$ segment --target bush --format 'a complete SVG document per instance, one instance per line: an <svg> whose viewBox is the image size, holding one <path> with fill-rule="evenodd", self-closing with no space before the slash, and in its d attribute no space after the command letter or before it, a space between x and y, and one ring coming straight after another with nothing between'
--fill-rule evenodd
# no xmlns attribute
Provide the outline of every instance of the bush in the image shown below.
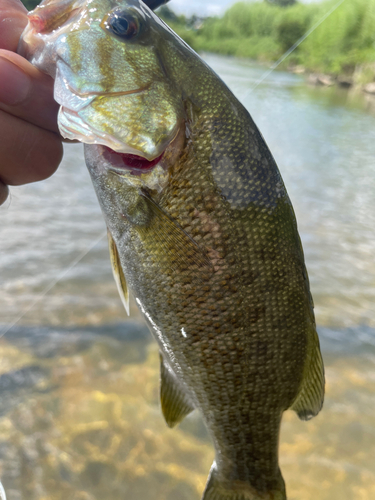
<svg viewBox="0 0 375 500"><path fill-rule="evenodd" d="M266 2L239 2L230 7L221 18L213 18L205 20L202 28L189 37L197 49L272 61L277 59L291 47L336 4L338 0L326 0L320 3L311 3L307 4L297 3L287 7ZM296 64L302 64L310 70L335 74L346 73L351 74L359 64L375 62L375 0L352 0L342 4L308 36L288 60Z"/></svg>
<svg viewBox="0 0 375 500"><path fill-rule="evenodd" d="M306 24L299 20L293 20L283 19L277 27L276 34L276 39L283 51L286 51L292 46L303 36L306 31Z"/></svg>
<svg viewBox="0 0 375 500"><path fill-rule="evenodd" d="M296 0L266 0L268 3L283 7L287 7L296 4Z"/></svg>

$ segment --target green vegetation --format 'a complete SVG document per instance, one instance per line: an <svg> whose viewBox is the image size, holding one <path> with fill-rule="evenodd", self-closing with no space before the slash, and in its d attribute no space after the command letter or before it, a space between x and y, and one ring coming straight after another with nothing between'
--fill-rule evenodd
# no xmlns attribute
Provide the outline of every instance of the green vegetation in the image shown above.
<svg viewBox="0 0 375 500"><path fill-rule="evenodd" d="M283 6L289 6L294 4L298 1L296 0L264 0L271 4Z"/></svg>
<svg viewBox="0 0 375 500"><path fill-rule="evenodd" d="M222 17L209 18L194 22L181 16L172 18L167 14L169 10L166 6L158 12L179 35L197 51L207 51L256 59L262 61L275 61L326 14L337 2L337 0L325 0L320 3L286 5L281 1L271 3L267 0L263 2L240 2L229 8ZM375 70L370 63L375 63L375 0L347 0L330 15L285 61L285 65L302 65L310 71L329 73L335 75L353 75L362 66L367 68L365 80L369 81L373 79Z"/></svg>
<svg viewBox="0 0 375 500"><path fill-rule="evenodd" d="M195 51L207 51L265 61L275 61L324 16L336 4L338 0L324 0L320 3L301 4L293 0L266 0L255 2L238 2L228 9L223 16L201 19L196 16L189 18L178 16L166 6L159 8L158 13ZM286 59L284 66L303 65L308 71L328 73L335 75L353 75L357 82L362 84L375 80L375 0L347 0L335 11ZM37 4L39 0L22 0L30 11Z"/></svg>

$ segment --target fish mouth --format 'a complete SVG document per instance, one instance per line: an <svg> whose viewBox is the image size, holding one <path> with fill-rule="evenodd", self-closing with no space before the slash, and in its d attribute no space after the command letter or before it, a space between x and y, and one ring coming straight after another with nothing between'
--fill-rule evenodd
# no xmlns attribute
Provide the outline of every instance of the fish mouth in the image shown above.
<svg viewBox="0 0 375 500"><path fill-rule="evenodd" d="M103 126L103 119L95 126L95 113L93 114L91 104L98 99L105 98L109 103L112 98L117 99L122 97L126 99L130 96L147 92L151 84L147 84L142 87L128 90L121 90L107 91L98 87L93 89L80 89L70 83L74 79L71 68L63 59L59 58L56 69L54 92L54 97L60 106L58 117L58 124L61 135L65 138L71 140L77 140L86 144L100 144L120 153L130 154L144 156L136 149L128 145L125 137L118 134L116 130L111 131L109 126ZM160 151L155 151L151 144L145 149L144 155L149 161L160 155Z"/></svg>
<svg viewBox="0 0 375 500"><path fill-rule="evenodd" d="M114 150L104 145L96 145L96 155L101 157L104 161L102 163L105 169L121 176L125 175L129 173L138 177L144 174L148 174L156 168L158 168L160 174L167 171L170 165L175 162L183 149L183 145L186 137L185 132L185 127L180 123L174 136L159 155L151 159L146 158L143 152L137 151L134 153L125 153Z"/></svg>
<svg viewBox="0 0 375 500"><path fill-rule="evenodd" d="M101 146L103 150L102 154L112 163L118 166L122 169L127 167L142 172L149 170L160 161L166 149L175 138L179 131L178 125L171 139L164 142L155 144L153 141L145 142L146 148L141 151L137 146L133 147L114 135L104 130L96 128L82 117L79 112L60 105L58 116L58 124L60 133L64 138L72 140L77 140L85 144Z"/></svg>
<svg viewBox="0 0 375 500"><path fill-rule="evenodd" d="M127 171L134 175L139 175L150 172L157 165L162 161L165 151L164 151L157 157L151 160L149 160L139 155L117 152L106 146L101 145L99 148L100 152L106 163L108 169L121 175L126 171Z"/></svg>
<svg viewBox="0 0 375 500"><path fill-rule="evenodd" d="M131 146L119 138L105 130L96 127L82 116L82 112L92 101L97 96L90 92L86 97L81 97L77 94L73 94L84 102L78 102L76 110L61 104L58 115L58 124L61 135L65 138L71 140L77 140L85 144L90 144L101 145L107 150L120 155L131 156L135 156L143 159L147 162L154 162L155 158L160 158L160 149L149 143L147 150L141 151L137 148ZM136 164L132 160L128 159L131 165ZM142 166L134 168L144 169Z"/></svg>
<svg viewBox="0 0 375 500"><path fill-rule="evenodd" d="M93 144L106 146L110 149L120 153L131 154L140 154L137 150L129 146L114 136L105 131L96 128L80 116L79 112L68 108L62 105L59 110L58 117L58 124L61 135L65 138L71 140L77 140L86 144Z"/></svg>

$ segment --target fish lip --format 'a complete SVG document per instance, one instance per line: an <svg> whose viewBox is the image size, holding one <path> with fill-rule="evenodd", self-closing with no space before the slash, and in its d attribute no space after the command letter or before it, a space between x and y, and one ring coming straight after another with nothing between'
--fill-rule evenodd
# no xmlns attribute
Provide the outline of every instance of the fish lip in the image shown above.
<svg viewBox="0 0 375 500"><path fill-rule="evenodd" d="M107 147L115 152L127 154L133 154L141 157L147 160L151 161L159 155L157 153L152 157L147 158L147 154L134 148L120 141L115 137L94 127L80 116L78 112L62 105L60 106L58 123L60 132L63 137L72 140L78 140L83 143L89 145L93 145ZM76 119L81 128L81 132L78 127L74 126L74 119ZM64 117L60 119L60 113Z"/></svg>
<svg viewBox="0 0 375 500"><path fill-rule="evenodd" d="M83 110L91 105L94 100L101 97L109 98L123 96L125 100L126 97L148 91L152 82L146 84L140 88L107 92L100 89L87 92L76 88L71 83L70 74L72 70L71 66L60 56L56 65L55 88L54 96L56 101L60 104L58 123L60 132L63 137L73 140L78 140L83 143L90 144L100 144L106 146L115 151L127 154L132 154L143 157L147 160L152 161L160 152L149 151L143 153L128 145L119 138L95 127L92 123L84 118ZM74 102L77 98L80 102Z"/></svg>

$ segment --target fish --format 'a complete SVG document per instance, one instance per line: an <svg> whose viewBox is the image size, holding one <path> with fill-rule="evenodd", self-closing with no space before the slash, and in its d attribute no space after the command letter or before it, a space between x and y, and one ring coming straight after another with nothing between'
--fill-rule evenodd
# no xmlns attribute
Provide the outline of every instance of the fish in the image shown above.
<svg viewBox="0 0 375 500"><path fill-rule="evenodd" d="M115 279L127 312L131 292L160 349L160 402L167 425L173 428L195 409L200 412L213 441L215 457L203 495L203 500L286 500L286 488L278 463L279 430L283 412L292 408L303 421L318 415L324 400L324 370L314 316L313 303L294 211L276 162L250 115L215 72L152 11L141 0L45 0L28 16L28 24L20 40L19 53L55 79L54 96L60 106L58 121L62 136L85 143L85 159L108 229L110 256Z"/></svg>

